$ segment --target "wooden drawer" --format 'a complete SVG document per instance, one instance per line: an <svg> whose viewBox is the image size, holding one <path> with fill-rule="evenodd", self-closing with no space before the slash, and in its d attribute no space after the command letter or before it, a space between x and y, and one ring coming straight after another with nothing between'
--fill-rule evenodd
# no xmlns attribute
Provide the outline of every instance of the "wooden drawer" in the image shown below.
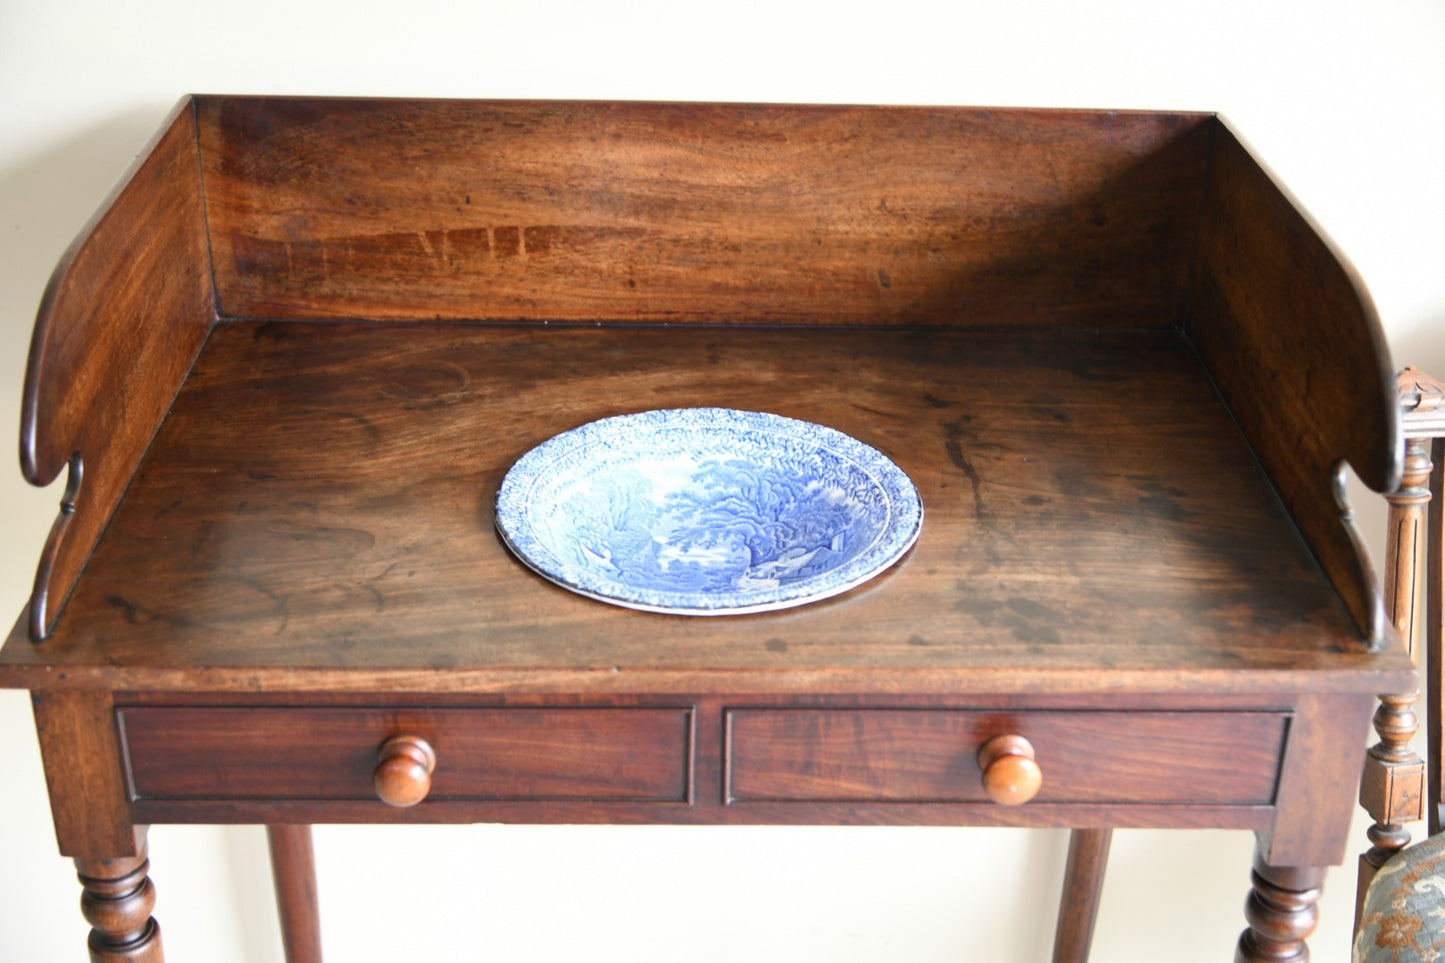
<svg viewBox="0 0 1445 963"><path fill-rule="evenodd" d="M372 779L379 745L398 733L420 736L435 749L436 761L428 800L551 800L686 801L689 796L693 712L688 708L459 708L455 709L210 707L127 707L117 711L132 800L244 799L249 800L376 799Z"/></svg>
<svg viewBox="0 0 1445 963"><path fill-rule="evenodd" d="M733 709L727 713L727 797L729 804L770 801L843 802L988 802L975 753L993 736L1015 733L1031 742L1044 779L1036 800L1048 803L1121 803L1272 804L1289 716L1270 712L1164 712L897 710L809 710Z"/></svg>

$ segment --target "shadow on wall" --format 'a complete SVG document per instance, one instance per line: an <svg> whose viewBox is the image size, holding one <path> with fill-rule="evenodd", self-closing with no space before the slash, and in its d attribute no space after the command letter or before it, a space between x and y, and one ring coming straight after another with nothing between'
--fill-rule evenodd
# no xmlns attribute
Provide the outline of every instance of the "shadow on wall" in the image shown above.
<svg viewBox="0 0 1445 963"><path fill-rule="evenodd" d="M14 165L0 170L0 211L5 211L5 221L0 224L0 336L4 341L6 378L23 363L24 353L44 286L64 250L127 170L159 126L170 105L160 105L153 109L133 109L30 155Z"/></svg>
<svg viewBox="0 0 1445 963"><path fill-rule="evenodd" d="M21 392L35 314L47 281L61 256L151 137L170 105L158 105L152 109L134 109L46 147L40 147L16 163L0 169L0 253L0 505L7 520L7 549L0 564L0 607L7 621L26 603L44 539L56 514L65 476L45 490L34 489L23 480L16 459Z"/></svg>

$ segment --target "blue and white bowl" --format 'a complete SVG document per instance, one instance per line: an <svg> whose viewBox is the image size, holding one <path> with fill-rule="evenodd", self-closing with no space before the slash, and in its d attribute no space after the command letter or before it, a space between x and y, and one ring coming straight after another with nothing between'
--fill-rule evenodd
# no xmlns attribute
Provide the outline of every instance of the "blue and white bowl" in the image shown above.
<svg viewBox="0 0 1445 963"><path fill-rule="evenodd" d="M651 410L599 420L553 437L525 454L504 477L496 502L496 526L517 557L547 579L580 594L623 606L657 612L701 615L740 614L780 609L836 595L865 582L898 560L919 537L923 508L914 485L899 467L877 450L832 428L770 414L717 408Z"/></svg>

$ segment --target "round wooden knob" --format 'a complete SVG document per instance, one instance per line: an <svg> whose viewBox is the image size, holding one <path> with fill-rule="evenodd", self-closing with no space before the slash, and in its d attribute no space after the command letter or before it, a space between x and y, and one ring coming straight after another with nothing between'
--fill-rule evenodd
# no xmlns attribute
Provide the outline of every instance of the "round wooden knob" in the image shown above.
<svg viewBox="0 0 1445 963"><path fill-rule="evenodd" d="M427 795L431 787L431 776L436 764L436 754L428 742L420 736L403 734L389 737L378 749L378 762L373 774L373 783L376 794L383 802L396 807L409 807L420 803Z"/></svg>
<svg viewBox="0 0 1445 963"><path fill-rule="evenodd" d="M1010 734L995 737L987 741L979 750L978 757L984 787L992 801L1004 805L1021 805L1034 798L1042 786L1042 772L1035 758L1032 745L1022 736Z"/></svg>

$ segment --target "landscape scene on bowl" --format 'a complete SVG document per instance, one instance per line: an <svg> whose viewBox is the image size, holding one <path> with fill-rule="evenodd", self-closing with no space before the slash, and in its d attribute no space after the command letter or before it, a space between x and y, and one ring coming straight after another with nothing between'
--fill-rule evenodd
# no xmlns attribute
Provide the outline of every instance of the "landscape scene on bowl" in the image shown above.
<svg viewBox="0 0 1445 963"><path fill-rule="evenodd" d="M808 446L791 446L775 436L755 438L747 445L734 435L722 449L709 452L705 432L669 444L664 430L650 453L601 460L581 479L562 467L550 477L569 481L550 494L534 489L532 504L554 506L546 520L534 519L540 539L554 554L584 572L648 592L689 595L767 592L832 573L865 553L888 528L890 510L886 493L871 475L837 453Z"/></svg>

